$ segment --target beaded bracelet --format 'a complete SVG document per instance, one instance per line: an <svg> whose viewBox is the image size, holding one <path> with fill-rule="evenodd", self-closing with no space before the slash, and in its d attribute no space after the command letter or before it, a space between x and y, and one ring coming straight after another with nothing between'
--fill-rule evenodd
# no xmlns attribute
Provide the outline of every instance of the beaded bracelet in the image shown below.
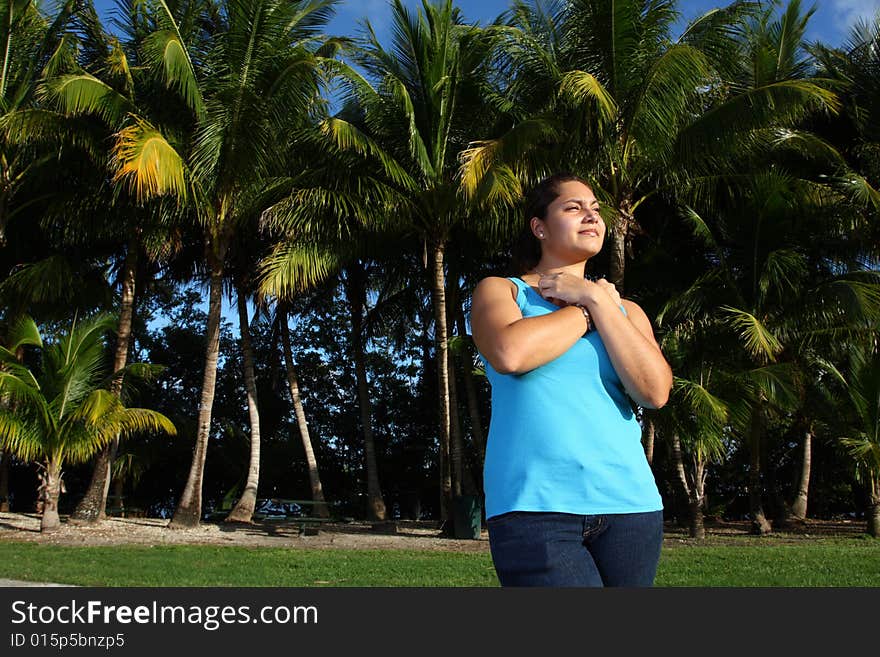
<svg viewBox="0 0 880 657"><path fill-rule="evenodd" d="M587 323L587 327L585 333L589 332L592 327L592 321L591 316L587 308L580 304L573 304L581 310L585 318Z"/></svg>

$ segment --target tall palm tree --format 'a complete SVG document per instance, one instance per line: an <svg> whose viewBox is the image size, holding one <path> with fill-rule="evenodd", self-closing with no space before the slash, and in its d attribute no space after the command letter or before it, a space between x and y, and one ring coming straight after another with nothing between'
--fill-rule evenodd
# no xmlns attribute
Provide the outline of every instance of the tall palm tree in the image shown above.
<svg viewBox="0 0 880 657"><path fill-rule="evenodd" d="M248 409L250 429L250 454L245 485L241 495L235 505L226 518L226 522L251 522L256 503L259 483L261 442L260 423L255 373L254 356L251 338L246 294L243 285L239 283L236 290L236 302L238 313L241 342L243 371Z"/></svg>
<svg viewBox="0 0 880 657"><path fill-rule="evenodd" d="M476 195L486 175L495 169L497 178L530 183L551 170L568 169L590 178L600 202L609 207L610 241L610 280L623 290L626 252L633 235L639 230L634 213L655 190L665 170L669 170L676 155L675 146L679 131L692 119L699 102L698 89L709 84L713 72L708 57L692 43L693 28L675 43L671 38L671 28L678 17L674 1L634 0L582 0L527 3L519 0L511 8L505 49L511 78L507 91L512 126L500 137L474 145L467 154L463 170L464 183L470 194ZM514 184L510 197L521 196L519 185Z"/></svg>
<svg viewBox="0 0 880 657"><path fill-rule="evenodd" d="M360 152L375 162L387 182L383 188L390 203L389 212L416 237L424 250L426 268L430 271L440 408L441 501L445 514L451 502L453 484L450 466L450 415L445 260L452 227L467 217L458 189L458 159L470 139L481 135L488 109L483 97L491 91L491 72L494 32L463 23L459 9L450 0L424 1L415 15L398 0L391 4L391 46L381 44L368 20L355 58L375 87L352 70L346 72L350 92L363 116L364 130L340 116L326 121L323 128L341 150Z"/></svg>
<svg viewBox="0 0 880 657"><path fill-rule="evenodd" d="M115 325L113 317L100 315L90 320L72 325L69 331L51 343L44 342L35 323L29 318L23 318L13 331L14 338L8 349L0 346L0 358L3 368L0 372L0 391L9 397L14 408L0 408L0 439L4 448L26 461L39 460L45 480L42 495L45 504L41 522L41 532L59 528L58 501L61 490L62 469L65 463L83 463L118 435L125 436L144 431L155 431L175 435L174 425L164 416L149 409L125 408L120 399L101 386L107 383L104 334ZM25 344L39 348L41 357L39 366L28 367L18 362L14 351ZM128 373L144 369L129 366ZM117 379L125 375L124 371L116 374Z"/></svg>
<svg viewBox="0 0 880 657"><path fill-rule="evenodd" d="M211 421L218 356L222 287L229 248L241 223L253 217L246 199L283 160L286 136L306 121L318 97L319 73L323 53L332 54L333 44L319 50L326 40L318 33L332 13L333 0L307 0L286 3L279 0L170 3L158 0L149 3L129 2L126 6L144 63L156 81L187 110L188 119L142 116L128 100L91 75L63 79L58 85L82 90L76 97L84 109L105 114L118 125L113 153L117 180L129 186L138 198L146 199L165 194L174 194L198 220L204 237L209 296L205 366L196 442L189 477L170 526L174 528L198 525L201 513L202 478Z"/></svg>
<svg viewBox="0 0 880 657"><path fill-rule="evenodd" d="M76 63L45 77L37 91L44 104L38 108L22 108L8 118L10 127L21 125L25 131L18 139L50 138L56 145L65 141L56 134L60 125L87 146L98 181L86 181L87 194L79 188L55 201L52 213L59 217L51 222L51 231L67 242L100 244L121 263L118 279L120 289L115 367L117 371L125 367L130 345L138 273L144 261L152 263L169 256L176 247L175 230L168 222L178 208L160 201L141 203L126 185L114 184L118 153L106 154L103 142L129 129L135 124L154 120L174 105L156 94L155 78L138 58L138 40L144 38L143 30L136 24L125 24L131 40L125 45L103 29L93 3L88 0L77 5L68 18L78 37L79 55ZM74 513L74 519L91 521L103 518L109 488L111 463L119 442L114 441L99 452L87 492Z"/></svg>
<svg viewBox="0 0 880 657"><path fill-rule="evenodd" d="M320 516L329 515L329 509L326 504L318 465L304 408L302 403L296 365L294 361L290 337L287 306L286 302L279 302L276 312L276 321L278 325L289 389L299 432L305 455L313 501L318 503L316 511Z"/></svg>

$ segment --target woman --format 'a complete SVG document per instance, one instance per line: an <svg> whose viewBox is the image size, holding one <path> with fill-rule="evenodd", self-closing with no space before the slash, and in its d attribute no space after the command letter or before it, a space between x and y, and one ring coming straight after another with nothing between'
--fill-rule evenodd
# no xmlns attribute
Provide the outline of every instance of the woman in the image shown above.
<svg viewBox="0 0 880 657"><path fill-rule="evenodd" d="M569 174L557 174L539 183L527 201L527 236L535 251L518 278L487 277L475 288L471 316L473 338L485 363L492 390L492 416L485 460L484 483L491 552L502 586L652 586L662 543L662 503L640 442L641 431L629 399L644 407L659 408L667 402L673 375L654 338L650 322L638 304L621 299L611 282L585 279L585 263L601 250L606 230L596 198L586 181Z"/></svg>

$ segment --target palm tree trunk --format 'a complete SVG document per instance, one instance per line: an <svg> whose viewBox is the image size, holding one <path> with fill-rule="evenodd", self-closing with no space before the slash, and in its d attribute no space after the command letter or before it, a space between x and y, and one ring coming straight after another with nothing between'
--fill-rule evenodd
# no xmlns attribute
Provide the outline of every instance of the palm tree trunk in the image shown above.
<svg viewBox="0 0 880 657"><path fill-rule="evenodd" d="M705 496L705 485L707 473L707 461L694 458L694 494L690 500L691 512L691 519L690 536L699 539L705 539L704 515L706 499Z"/></svg>
<svg viewBox="0 0 880 657"><path fill-rule="evenodd" d="M41 522L41 532L47 532L56 530L60 528L60 520L58 512L58 504L61 491L61 463L54 459L49 459L45 465L45 485L43 489L44 500Z"/></svg>
<svg viewBox="0 0 880 657"><path fill-rule="evenodd" d="M770 524L765 515L762 504L761 460L760 453L762 427L761 408L755 407L752 412L749 440L750 454L749 491L750 512L752 517L751 533L759 535L766 535L772 532Z"/></svg>
<svg viewBox="0 0 880 657"><path fill-rule="evenodd" d="M452 485L453 497L460 497L466 488L464 481L467 477L463 462L464 444L458 410L457 384L455 374L454 365L455 357L450 352L447 356L449 396L450 400L450 441L451 445L450 456L452 475Z"/></svg>
<svg viewBox="0 0 880 657"><path fill-rule="evenodd" d="M366 273L359 261L349 267L345 285L345 289L348 300L352 326L351 343L356 376L360 414L364 440L364 453L367 484L368 506L368 519L381 521L387 519L387 512L381 490L371 418L371 403L365 365L363 331L363 311L366 295Z"/></svg>
<svg viewBox="0 0 880 657"><path fill-rule="evenodd" d="M253 350L250 337L247 306L244 292L240 287L237 291L237 302L239 318L245 386L247 395L249 419L251 432L250 439L250 455L248 473L244 490L237 503L225 519L226 522L236 522L251 523L256 503L260 471L260 452L261 448L259 411L257 401L257 391L255 379Z"/></svg>
<svg viewBox="0 0 880 657"><path fill-rule="evenodd" d="M457 387L455 372L455 358L452 352L447 351L447 375L449 399L450 445L450 453L453 499L461 497L463 493L463 454L464 450L463 439L459 417ZM451 275L448 282L446 310L446 321L447 329L454 327L451 309L458 306L458 281Z"/></svg>
<svg viewBox="0 0 880 657"><path fill-rule="evenodd" d="M9 512L10 508L9 501L9 478L11 453L7 451L5 452L0 452L0 512Z"/></svg>
<svg viewBox="0 0 880 657"><path fill-rule="evenodd" d="M279 322L289 386L308 468L313 501L317 503L315 513L322 517L329 517L329 510L326 506L319 474L318 467L311 441L307 422L302 403L293 359L288 326L286 309L279 309Z"/></svg>
<svg viewBox="0 0 880 657"><path fill-rule="evenodd" d="M451 530L450 515L452 507L452 482L450 466L450 405L448 371L448 355L444 263L444 253L445 245L441 239L432 246L432 296L435 318L435 344L438 379L438 389L440 405L440 472L441 520L447 523L447 528Z"/></svg>
<svg viewBox="0 0 880 657"><path fill-rule="evenodd" d="M102 449L96 458L91 480L85 495L76 508L72 516L74 520L92 522L106 518L106 509L112 464L118 449L119 441L118 436ZM125 368L131 340L131 331L133 319L138 259L138 241L133 237L129 243L124 266L118 333L114 361L114 375ZM121 393L122 377L114 377L111 386L111 392L118 397Z"/></svg>
<svg viewBox="0 0 880 657"><path fill-rule="evenodd" d="M463 378L465 386L469 415L471 423L472 438L478 450L479 456L479 469L481 473L485 457L485 435L483 431L480 413L480 407L471 364L472 356L469 348L468 353L468 361L462 368ZM462 305L457 304L457 320L459 335L466 336L466 324Z"/></svg>
<svg viewBox="0 0 880 657"><path fill-rule="evenodd" d="M870 503L867 526L867 533L874 538L880 538L880 476L873 475L870 479Z"/></svg>
<svg viewBox="0 0 880 657"><path fill-rule="evenodd" d="M647 409L643 409L643 424L642 441L648 463L653 467L653 459L655 436L655 426L653 413Z"/></svg>
<svg viewBox="0 0 880 657"><path fill-rule="evenodd" d="M125 517L125 509L123 493L124 489L124 474L120 473L113 481L114 493L115 499L117 500L120 516Z"/></svg>
<svg viewBox="0 0 880 657"><path fill-rule="evenodd" d="M689 479L684 466L680 440L678 432L673 432L673 457L678 476L688 501L689 515L689 535L693 538L700 540L705 539L705 530L703 516L703 495L705 476L705 463L695 462L695 473L693 478Z"/></svg>
<svg viewBox="0 0 880 657"><path fill-rule="evenodd" d="M632 199L626 194L618 205L618 215L616 224L611 232L611 242L608 280L615 285L618 292L623 296L624 292L627 245L630 227L634 221L632 209Z"/></svg>
<svg viewBox="0 0 880 657"><path fill-rule="evenodd" d="M218 361L222 297L223 263L222 257L209 255L211 270L209 301L209 309L206 334L206 354L198 420L198 426L190 472L180 500L168 528L181 529L197 527L200 521L202 506L202 486L207 449L210 432Z"/></svg>
<svg viewBox="0 0 880 657"><path fill-rule="evenodd" d="M802 465L797 495L791 507L791 515L792 519L802 522L806 521L808 496L811 471L811 455L812 427L813 426L809 425L804 435Z"/></svg>

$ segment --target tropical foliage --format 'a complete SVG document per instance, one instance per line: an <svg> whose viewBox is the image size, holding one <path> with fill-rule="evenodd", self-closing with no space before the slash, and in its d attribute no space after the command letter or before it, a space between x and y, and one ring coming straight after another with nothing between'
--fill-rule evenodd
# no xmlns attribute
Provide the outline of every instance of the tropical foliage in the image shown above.
<svg viewBox="0 0 880 657"><path fill-rule="evenodd" d="M59 527L58 499L62 489L62 469L65 463L83 463L115 438L147 431L175 434L175 427L166 417L152 410L126 407L108 388L104 335L113 325L112 317L98 316L88 321L73 325L55 341L44 342L34 321L24 316L11 327L9 347L0 347L0 393L4 400L4 408L0 409L0 439L3 449L26 461L37 461L42 471L41 499L43 506L41 530L46 531ZM143 365L132 365L114 375L120 377L150 373ZM40 354L34 365L26 364L31 354L23 353L28 346L39 348Z"/></svg>

